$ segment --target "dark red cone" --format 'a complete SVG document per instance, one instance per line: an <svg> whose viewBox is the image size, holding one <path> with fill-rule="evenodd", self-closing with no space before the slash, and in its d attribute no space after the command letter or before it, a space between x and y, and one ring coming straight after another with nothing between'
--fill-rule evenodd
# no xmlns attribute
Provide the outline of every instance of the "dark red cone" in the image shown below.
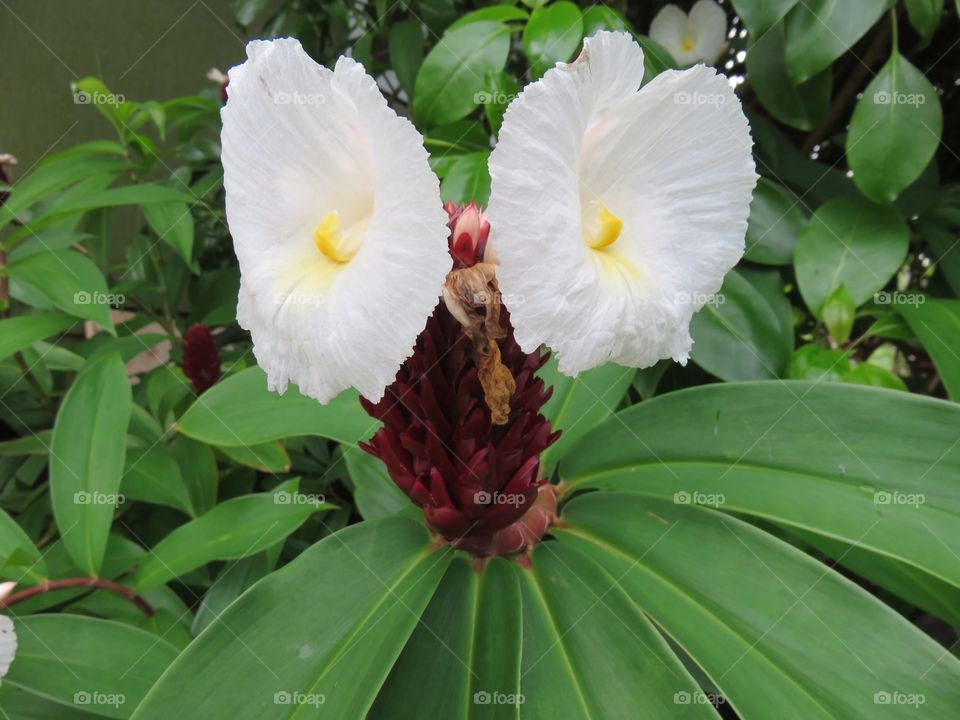
<svg viewBox="0 0 960 720"><path fill-rule="evenodd" d="M183 372L191 381L197 391L201 393L216 383L221 375L219 351L211 331L207 326L198 323L190 327L185 334L183 344Z"/></svg>
<svg viewBox="0 0 960 720"><path fill-rule="evenodd" d="M548 354L525 354L515 342L506 309L500 309L502 336L496 340L502 365L512 377L516 386L509 398L509 413L502 424L494 424L478 369L474 343L442 301L428 321L413 351L379 404L361 400L368 413L385 424L363 448L384 462L392 479L423 511L428 525L453 543L478 555L507 554L524 549L541 537L548 523L536 521L537 536L511 528L532 509L544 480L540 476L540 453L559 436L539 411L552 393L534 373L547 361ZM468 267L482 260L487 231L455 233L454 227L482 228L486 221L475 207L447 208L451 216L451 253L457 266ZM466 212L477 212L480 222L472 217L460 222Z"/></svg>

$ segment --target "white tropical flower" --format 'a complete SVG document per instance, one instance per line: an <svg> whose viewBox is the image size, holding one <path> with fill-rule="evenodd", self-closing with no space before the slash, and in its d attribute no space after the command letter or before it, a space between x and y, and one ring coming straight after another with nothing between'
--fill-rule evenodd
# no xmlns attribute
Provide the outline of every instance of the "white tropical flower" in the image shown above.
<svg viewBox="0 0 960 720"><path fill-rule="evenodd" d="M720 6L712 0L699 0L693 7L688 15L676 5L665 5L654 19L650 27L650 37L665 48L680 65L690 65L701 61L711 65L719 59L726 43L727 21L726 14Z"/></svg>
<svg viewBox="0 0 960 720"><path fill-rule="evenodd" d="M668 357L685 363L692 343L689 333L690 317L720 288L724 274L741 258L752 191L756 181L748 123L726 79L707 66L662 73L640 90L644 54L626 33L601 32L585 41L583 52L573 64L559 65L527 87L507 109L496 149L490 159L492 190L488 211L491 224L490 249L519 344L527 353L544 343L558 355L560 371L570 375L609 362L642 368Z"/></svg>
<svg viewBox="0 0 960 720"><path fill-rule="evenodd" d="M347 387L356 387L366 398L377 402L408 355L438 300L451 261L447 249L447 218L440 199L438 179L430 170L422 138L409 122L394 113L360 63L342 56L332 71L312 61L295 39L250 42L246 62L229 70L228 102L223 109L222 151L227 217L241 271L237 321L252 334L255 356L268 375L269 388L282 392L291 381L305 394L325 403Z"/></svg>
<svg viewBox="0 0 960 720"><path fill-rule="evenodd" d="M14 660L17 648L17 638L12 620L6 616L0 615L0 678L5 677L13 660Z"/></svg>

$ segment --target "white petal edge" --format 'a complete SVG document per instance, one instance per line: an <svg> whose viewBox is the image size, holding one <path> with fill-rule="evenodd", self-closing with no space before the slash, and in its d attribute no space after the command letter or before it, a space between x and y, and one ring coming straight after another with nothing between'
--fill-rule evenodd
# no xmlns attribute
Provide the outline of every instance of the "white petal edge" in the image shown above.
<svg viewBox="0 0 960 720"><path fill-rule="evenodd" d="M507 110L497 146L490 159L492 190L488 213L491 223L490 245L499 261L498 277L520 345L527 353L544 343L557 354L561 371L569 375L610 362L645 368L666 357L685 363L692 343L689 334L690 317L721 287L723 276L741 258L752 191L756 181L749 128L738 101L724 78L705 66L663 73L637 92L623 90L639 84L639 77L611 79L606 73L610 58L632 52L631 68L642 62L642 51L626 33L600 33L587 41L579 61L550 70L541 80L528 86ZM586 178L590 193L625 221L622 237L610 248L626 254L642 272L642 282L608 282L582 237L580 177Z"/></svg>
<svg viewBox="0 0 960 720"><path fill-rule="evenodd" d="M13 622L9 617L0 615L0 678L5 677L13 660L14 660L17 648L17 638Z"/></svg>
<svg viewBox="0 0 960 720"><path fill-rule="evenodd" d="M267 374L269 387L282 393L291 381L306 395L325 403L346 388L355 387L369 400L378 401L412 348L437 302L451 261L447 252L447 217L441 206L438 178L431 172L421 136L409 121L393 113L372 79L354 60L341 57L333 71L313 62L294 39L250 42L247 62L230 70L222 140L228 222L241 270L238 322L252 334L256 359ZM313 230L328 210L360 216L365 209L371 212L362 247L330 282L323 280L324 261L312 239Z"/></svg>

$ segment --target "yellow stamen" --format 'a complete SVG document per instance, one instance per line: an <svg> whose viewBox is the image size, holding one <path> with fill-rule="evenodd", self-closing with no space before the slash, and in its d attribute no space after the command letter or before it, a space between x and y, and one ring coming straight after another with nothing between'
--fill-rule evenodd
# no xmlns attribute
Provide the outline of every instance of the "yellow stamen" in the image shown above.
<svg viewBox="0 0 960 720"><path fill-rule="evenodd" d="M693 38L689 35L685 35L682 42L682 50L685 52L689 52L693 49L695 44Z"/></svg>
<svg viewBox="0 0 960 720"><path fill-rule="evenodd" d="M588 246L596 250L600 250L611 245L619 238L623 225L622 220L611 212L602 203L592 200L591 204L597 207L597 216L596 231L587 235L586 240Z"/></svg>
<svg viewBox="0 0 960 720"><path fill-rule="evenodd" d="M329 211L322 217L320 222L313 231L314 242L321 253L332 261L339 263L348 263L356 253L362 240L365 223L351 226L345 233L341 231L339 213L335 211Z"/></svg>

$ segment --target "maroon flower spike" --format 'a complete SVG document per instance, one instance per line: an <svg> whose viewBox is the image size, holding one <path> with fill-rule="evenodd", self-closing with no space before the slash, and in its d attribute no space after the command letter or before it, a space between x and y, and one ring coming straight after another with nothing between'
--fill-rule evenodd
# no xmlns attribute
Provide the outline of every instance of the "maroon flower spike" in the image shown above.
<svg viewBox="0 0 960 720"><path fill-rule="evenodd" d="M183 372L191 381L197 391L201 393L216 383L221 375L219 351L209 327L198 323L190 327L184 336L183 349Z"/></svg>
<svg viewBox="0 0 960 720"><path fill-rule="evenodd" d="M540 539L555 516L556 498L552 487L540 477L540 453L559 437L539 411L552 393L535 374L549 356L544 353L525 354L516 343L506 309L501 306L493 266L482 261L490 225L476 205L447 207L451 226L450 247L455 269L448 275L443 297L418 339L412 356L406 361L379 404L361 400L368 413L385 424L362 448L381 459L395 483L422 509L428 525L448 541L479 556L507 555L523 551Z"/></svg>

